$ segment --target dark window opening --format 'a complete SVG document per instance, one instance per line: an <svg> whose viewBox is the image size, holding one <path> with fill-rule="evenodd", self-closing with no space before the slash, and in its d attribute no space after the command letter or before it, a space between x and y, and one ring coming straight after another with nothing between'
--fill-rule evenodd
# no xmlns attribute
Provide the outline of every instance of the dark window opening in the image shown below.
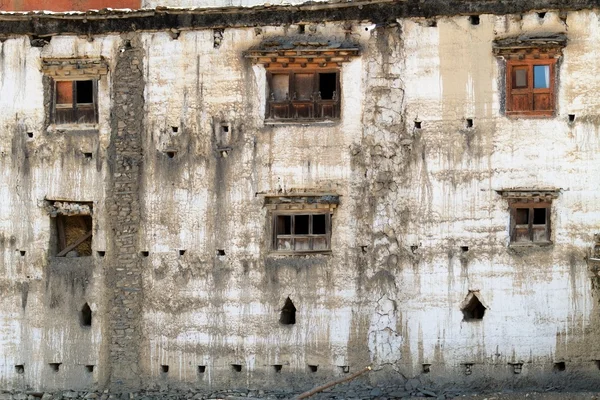
<svg viewBox="0 0 600 400"><path fill-rule="evenodd" d="M518 208L520 209L516 209L516 223L517 225L521 225L528 224L529 220L529 209L524 209Z"/></svg>
<svg viewBox="0 0 600 400"><path fill-rule="evenodd" d="M428 374L426 373L430 373L430 370L431 364L422 364L422 372Z"/></svg>
<svg viewBox="0 0 600 400"><path fill-rule="evenodd" d="M61 363L49 363L49 367L50 367L52 371L57 372L59 371Z"/></svg>
<svg viewBox="0 0 600 400"><path fill-rule="evenodd" d="M72 81L55 81L54 88L55 92L54 99L54 122L58 124L75 123L92 123L97 122L96 101L96 81L92 80Z"/></svg>
<svg viewBox="0 0 600 400"><path fill-rule="evenodd" d="M169 365L161 365L161 371L164 375L165 374L169 372Z"/></svg>
<svg viewBox="0 0 600 400"><path fill-rule="evenodd" d="M564 362L558 362L554 363L554 371L556 371L561 372L566 370L566 363Z"/></svg>
<svg viewBox="0 0 600 400"><path fill-rule="evenodd" d="M206 366L202 365L199 365L198 368L198 373L201 374L205 373L206 369Z"/></svg>
<svg viewBox="0 0 600 400"><path fill-rule="evenodd" d="M422 127L422 122L420 121L414 121L414 127L417 129L421 129Z"/></svg>
<svg viewBox="0 0 600 400"><path fill-rule="evenodd" d="M466 120L466 128L473 128L474 125L473 120L474 119L469 118L467 119Z"/></svg>
<svg viewBox="0 0 600 400"><path fill-rule="evenodd" d="M479 25L480 23L480 16L478 15L471 15L469 18L471 25Z"/></svg>
<svg viewBox="0 0 600 400"><path fill-rule="evenodd" d="M238 364L231 364L232 370L232 371L237 372L241 372L242 370L242 365Z"/></svg>
<svg viewBox="0 0 600 400"><path fill-rule="evenodd" d="M18 374L24 374L24 365L15 365L15 372Z"/></svg>
<svg viewBox="0 0 600 400"><path fill-rule="evenodd" d="M56 218L57 244L57 252L56 257L83 257L92 255L92 242L93 236L92 223L92 219L91 215L58 215Z"/></svg>
<svg viewBox="0 0 600 400"><path fill-rule="evenodd" d="M284 305L281 311L280 318L280 323L284 325L292 325L296 323L296 309L293 303L289 297L286 300Z"/></svg>
<svg viewBox="0 0 600 400"><path fill-rule="evenodd" d="M88 373L92 373L94 370L94 365L86 365L85 368Z"/></svg>
<svg viewBox="0 0 600 400"><path fill-rule="evenodd" d="M310 372L314 373L318 371L318 366L316 365L308 365L308 368Z"/></svg>
<svg viewBox="0 0 600 400"><path fill-rule="evenodd" d="M91 326L92 324L92 311L88 304L86 303L85 303L80 312L80 322L82 326L87 327Z"/></svg>
<svg viewBox="0 0 600 400"><path fill-rule="evenodd" d="M321 99L331 100L336 98L337 92L337 73L319 73L319 88L321 95Z"/></svg>
<svg viewBox="0 0 600 400"><path fill-rule="evenodd" d="M533 224L538 225L547 223L546 222L546 209L544 208L534 208L533 211Z"/></svg>
<svg viewBox="0 0 600 400"><path fill-rule="evenodd" d="M274 215L273 238L273 249L280 251L305 252L326 251L330 249L330 214L320 213L312 214L300 214L278 215Z"/></svg>
<svg viewBox="0 0 600 400"><path fill-rule="evenodd" d="M476 295L472 295L467 305L463 307L462 311L464 316L464 321L482 320L484 316L486 308L480 301Z"/></svg>
<svg viewBox="0 0 600 400"><path fill-rule="evenodd" d="M221 249L218 249L217 252L217 256L224 256L226 255L225 250Z"/></svg>
<svg viewBox="0 0 600 400"><path fill-rule="evenodd" d="M282 365L273 365L273 369L275 373L280 373L282 369Z"/></svg>
<svg viewBox="0 0 600 400"><path fill-rule="evenodd" d="M178 252L180 256L181 256L185 255L186 251L187 250L182 249L181 248Z"/></svg>
<svg viewBox="0 0 600 400"><path fill-rule="evenodd" d="M296 215L294 219L294 234L297 235L302 235L309 234L309 228L310 216L308 215Z"/></svg>
<svg viewBox="0 0 600 400"><path fill-rule="evenodd" d="M571 123L575 121L575 114L569 114L568 117L569 122L571 122Z"/></svg>
<svg viewBox="0 0 600 400"><path fill-rule="evenodd" d="M305 25L303 24L299 24L298 27L298 33L300 34L304 34L305 32Z"/></svg>

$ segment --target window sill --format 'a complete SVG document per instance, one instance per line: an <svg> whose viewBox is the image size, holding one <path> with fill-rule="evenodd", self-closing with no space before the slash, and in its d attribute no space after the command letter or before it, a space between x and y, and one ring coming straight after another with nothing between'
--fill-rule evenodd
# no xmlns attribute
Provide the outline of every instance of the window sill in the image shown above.
<svg viewBox="0 0 600 400"><path fill-rule="evenodd" d="M553 245L553 241L547 241L545 242L530 242L514 243L510 243L508 247L511 248L517 248L538 247L547 247Z"/></svg>
<svg viewBox="0 0 600 400"><path fill-rule="evenodd" d="M329 119L321 120L309 119L277 120L269 119L265 119L264 124L266 126L292 126L296 125L305 126L312 126L316 125L325 126L334 126L340 123L340 119Z"/></svg>
<svg viewBox="0 0 600 400"><path fill-rule="evenodd" d="M74 132L89 131L98 132L100 126L96 123L97 124L52 124L47 127L47 133L57 133Z"/></svg>
<svg viewBox="0 0 600 400"><path fill-rule="evenodd" d="M507 118L512 119L524 118L529 119L533 119L537 118L542 119L547 119L554 118L555 116L554 112L547 112L543 113L533 112L506 112L505 114Z"/></svg>
<svg viewBox="0 0 600 400"><path fill-rule="evenodd" d="M296 256L319 255L331 255L333 254L331 250L317 251L279 251L273 250L268 253L268 256Z"/></svg>

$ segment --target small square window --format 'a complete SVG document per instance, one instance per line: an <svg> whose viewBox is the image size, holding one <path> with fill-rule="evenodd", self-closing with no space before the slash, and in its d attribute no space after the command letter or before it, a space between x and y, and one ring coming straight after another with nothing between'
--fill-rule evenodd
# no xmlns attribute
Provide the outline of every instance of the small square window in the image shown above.
<svg viewBox="0 0 600 400"><path fill-rule="evenodd" d="M92 123L97 122L96 101L96 87L97 85L95 80L56 80L54 83L54 96L53 117L55 124Z"/></svg>
<svg viewBox="0 0 600 400"><path fill-rule="evenodd" d="M511 204L511 233L510 238L511 244L546 243L550 243L550 203L544 202L536 203L515 203Z"/></svg>
<svg viewBox="0 0 600 400"><path fill-rule="evenodd" d="M273 219L274 223L273 232L273 250L277 251L301 253L306 252L321 252L330 250L330 226L331 216L329 213L317 212L308 213L304 211L300 213L275 214Z"/></svg>
<svg viewBox="0 0 600 400"><path fill-rule="evenodd" d="M56 257L83 257L92 255L92 217L89 215L75 215L71 216L60 215L56 217L57 248Z"/></svg>

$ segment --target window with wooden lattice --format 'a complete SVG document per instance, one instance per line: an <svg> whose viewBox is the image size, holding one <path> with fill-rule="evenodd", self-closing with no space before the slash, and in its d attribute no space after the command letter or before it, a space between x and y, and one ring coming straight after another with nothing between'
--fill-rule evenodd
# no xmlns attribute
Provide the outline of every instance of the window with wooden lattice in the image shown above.
<svg viewBox="0 0 600 400"><path fill-rule="evenodd" d="M53 119L55 124L69 124L73 123L82 124L96 123L98 120L96 103L97 93L97 80L54 80L53 113Z"/></svg>
<svg viewBox="0 0 600 400"><path fill-rule="evenodd" d="M296 70L269 70L267 74L269 89L267 104L267 119L276 120L317 120L338 119L340 112L340 94L339 69L305 69Z"/></svg>

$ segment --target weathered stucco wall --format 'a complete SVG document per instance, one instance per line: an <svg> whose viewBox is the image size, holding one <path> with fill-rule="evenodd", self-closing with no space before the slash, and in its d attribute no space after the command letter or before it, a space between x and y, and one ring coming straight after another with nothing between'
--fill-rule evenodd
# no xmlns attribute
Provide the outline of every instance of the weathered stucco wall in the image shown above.
<svg viewBox="0 0 600 400"><path fill-rule="evenodd" d="M0 42L0 140L3 185L0 224L3 239L0 356L0 385L5 388L124 387L139 385L225 387L233 386L305 388L342 373L345 365L352 373L372 363L377 371L366 378L374 382L396 382L416 376L430 385L595 387L599 379L598 305L587 262L600 221L595 199L599 173L593 158L599 147L595 69L599 37L597 11L552 12L502 16L482 15L477 26L465 16L399 20L384 27L368 23L329 22L307 26L305 36L315 35L335 41L346 37L359 44L363 53L341 66L341 121L327 124L265 124L266 70L243 57L244 52L269 37L297 34L297 25L226 29L216 44L213 29L98 36L89 41L75 36L54 36L45 47L31 47L28 38L19 36ZM558 66L556 117L549 118L507 118L504 114L504 65L492 52L492 41L498 37L532 33L566 33L569 40ZM270 254L269 219L264 194L305 192L340 194L340 204L333 214L332 255L282 256ZM41 59L53 57L105 57L110 71L98 81L99 126L84 132L47 124ZM561 188L551 210L552 246L509 247L509 205L496 190L515 188ZM43 199L94 201L93 257L60 259L50 256L52 228ZM469 292L478 290L488 309L482 321L464 321L460 306ZM296 325L280 325L278 314L289 296L297 309ZM216 132L222 123L231 126L228 157L217 150ZM76 312L88 301L95 317L91 328L80 327ZM510 363L524 363L522 374L515 374ZM554 371L556 362L565 362L566 371ZM63 362L57 374L47 364ZM84 366L97 365L92 374ZM92 161L81 155L92 151ZM14 365L25 365L24 375Z"/></svg>

